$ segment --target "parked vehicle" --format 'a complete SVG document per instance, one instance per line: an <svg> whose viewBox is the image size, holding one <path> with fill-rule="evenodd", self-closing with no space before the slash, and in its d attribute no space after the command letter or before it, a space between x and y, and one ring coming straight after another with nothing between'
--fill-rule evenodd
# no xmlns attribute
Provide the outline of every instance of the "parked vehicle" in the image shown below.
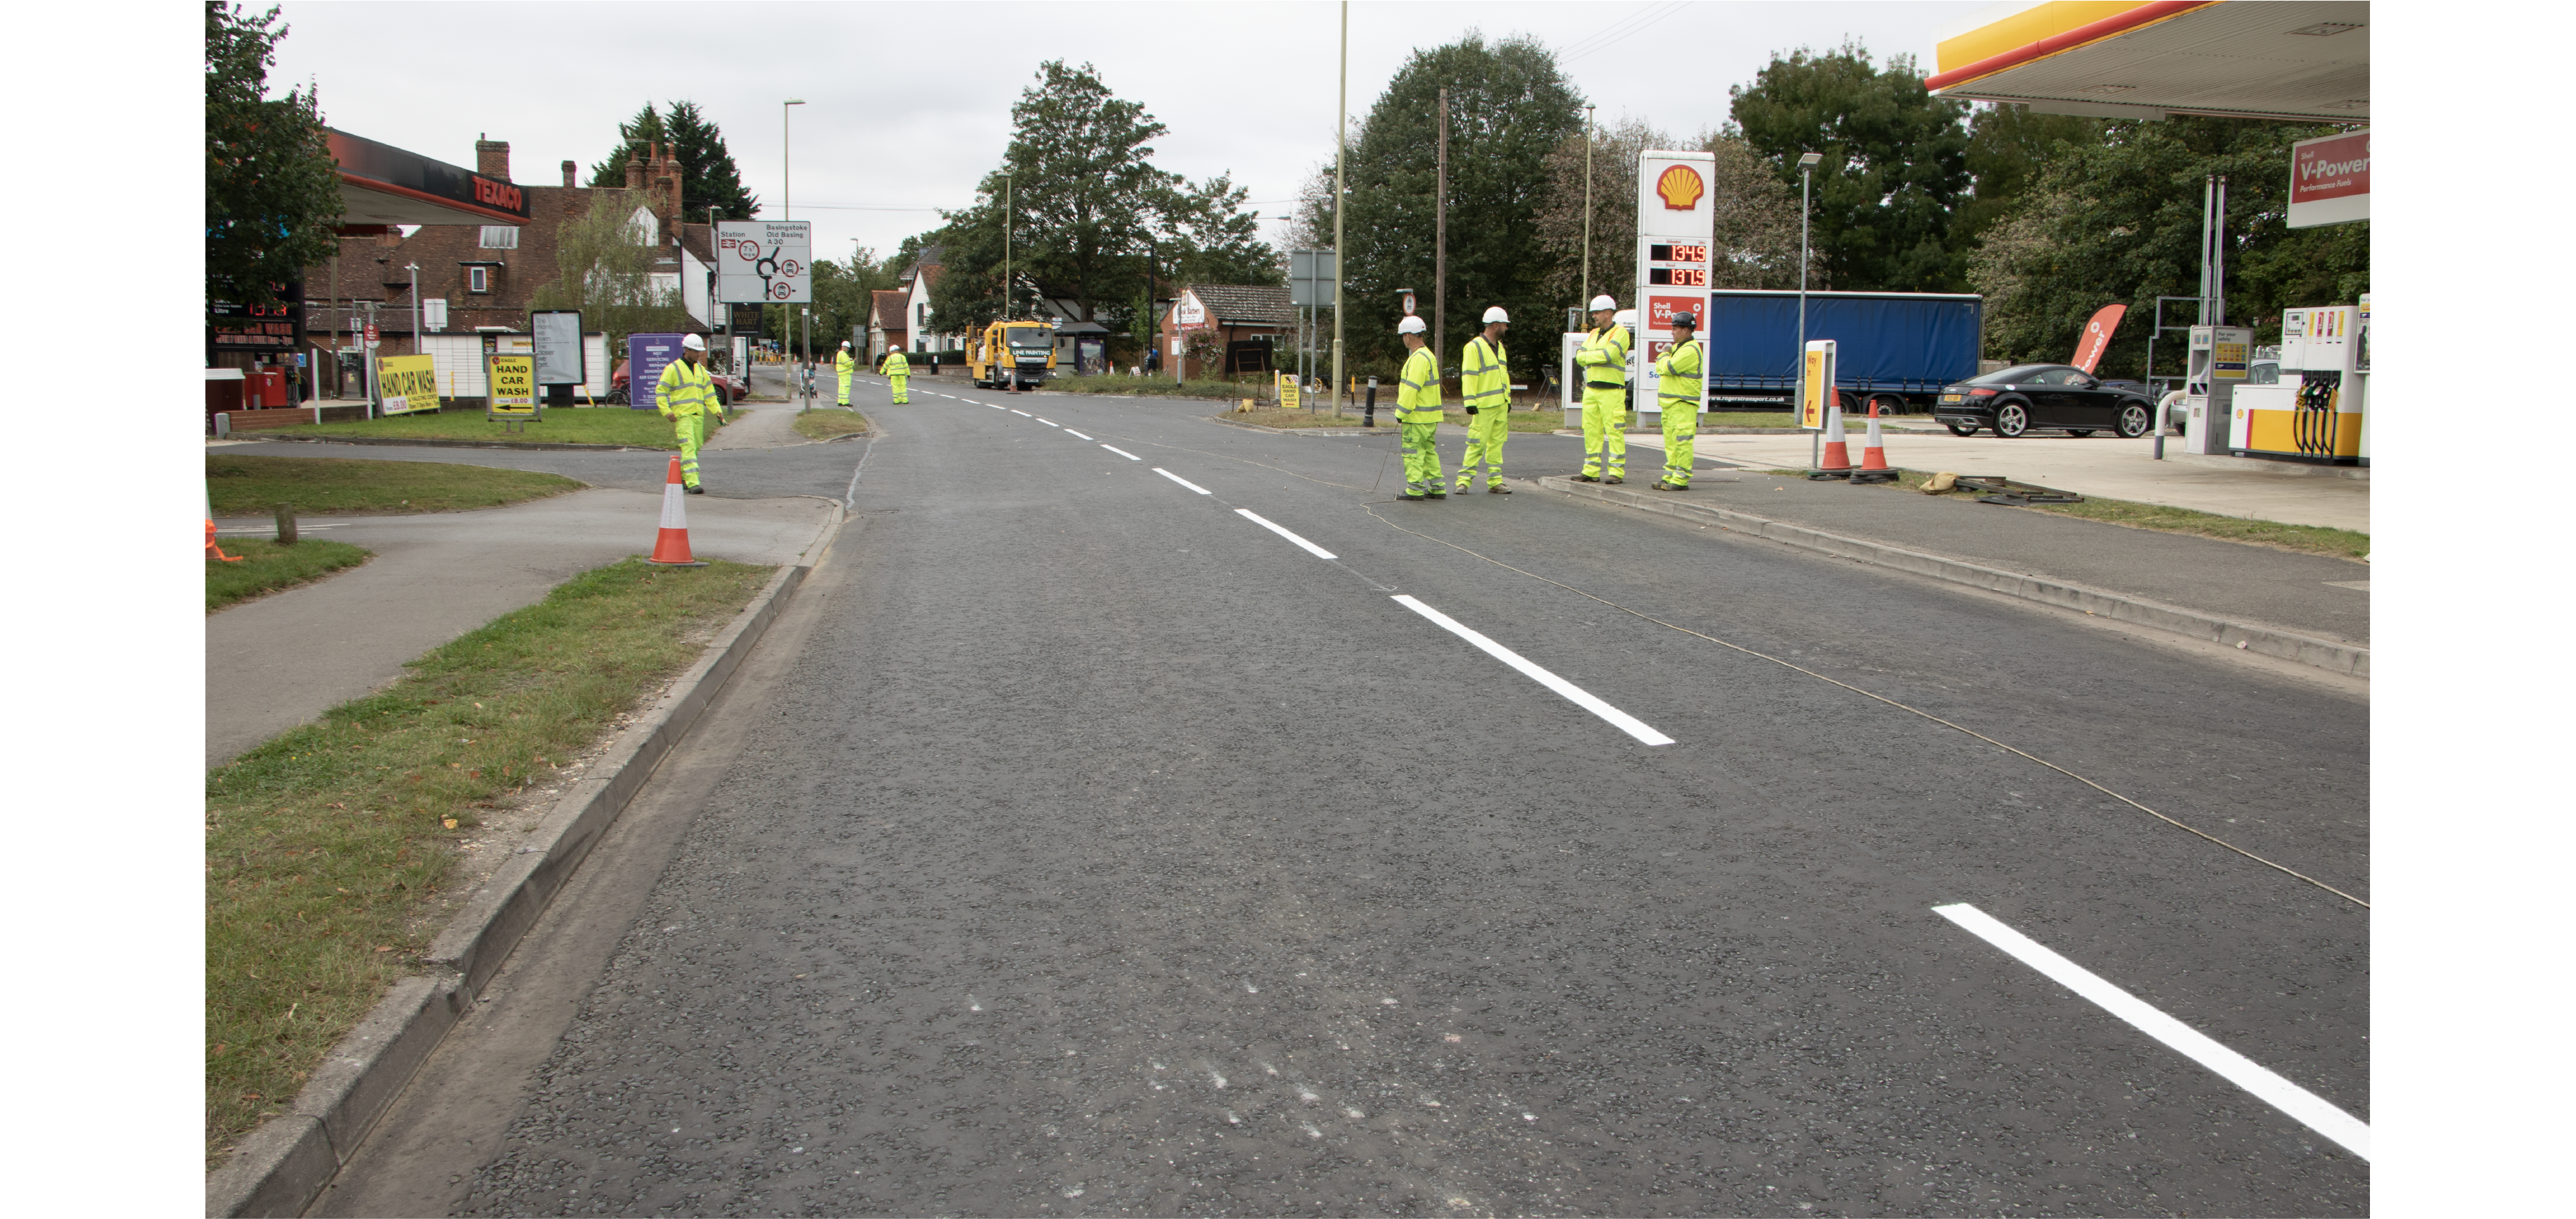
<svg viewBox="0 0 2576 1219"><path fill-rule="evenodd" d="M750 390L747 382L728 373L716 372L711 374L719 404L726 407L749 396ZM611 389L606 399L608 403L616 405L631 405L628 383L629 377L628 361L621 360L616 363L611 379Z"/></svg>
<svg viewBox="0 0 2576 1219"><path fill-rule="evenodd" d="M1032 321L996 322L968 340L966 359L972 384L983 389L1035 388L1045 383L1056 365L1055 334L1052 324Z"/></svg>
<svg viewBox="0 0 2576 1219"><path fill-rule="evenodd" d="M2079 438L2107 428L2126 438L2144 436L2155 423L2155 409L2145 390L2134 382L2106 382L2068 364L2023 364L1979 376L1942 388L1934 414L1956 436L1967 437L1986 427L2002 438L2020 437L2035 429L2055 430Z"/></svg>
<svg viewBox="0 0 2576 1219"><path fill-rule="evenodd" d="M1982 297L1971 294L1812 292L1806 294L1806 338L1837 341L1837 387L1845 411L1858 415L1875 402L1883 415L1932 408L1943 387L1976 375L1982 336ZM1710 408L1777 411L1792 406L1799 369L1799 294L1793 291L1718 290L1707 293L1699 331L1707 350Z"/></svg>

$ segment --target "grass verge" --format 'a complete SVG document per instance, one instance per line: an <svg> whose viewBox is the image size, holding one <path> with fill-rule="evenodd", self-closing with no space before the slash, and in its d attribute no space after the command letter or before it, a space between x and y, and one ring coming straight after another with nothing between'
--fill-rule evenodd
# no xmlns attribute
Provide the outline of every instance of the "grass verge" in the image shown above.
<svg viewBox="0 0 2576 1219"><path fill-rule="evenodd" d="M277 503L292 503L299 515L355 515L402 514L487 508L553 496L582 488L587 484L556 474L463 464L242 455L216 450L205 456L205 476L214 511L219 516L262 516L272 514Z"/></svg>
<svg viewBox="0 0 2576 1219"><path fill-rule="evenodd" d="M1264 396L1270 391L1268 382L1199 381L1180 383L1157 376L1132 377L1120 376L1064 376L1047 380L1044 389L1065 393L1232 399Z"/></svg>
<svg viewBox="0 0 2576 1219"><path fill-rule="evenodd" d="M596 743L615 719L701 655L705 640L749 602L775 569L720 561L702 569L657 569L632 558L576 576L533 606L512 612L421 657L388 690L332 708L317 722L289 731L208 774L206 790L205 1122L207 1161L287 1104L329 1048L364 1016L391 982L413 971L436 928L427 917L478 813L555 774L555 766Z"/></svg>
<svg viewBox="0 0 2576 1219"><path fill-rule="evenodd" d="M796 414L790 426L799 434L813 440L829 440L848 435L865 434L870 424L857 412L831 408L818 408Z"/></svg>
<svg viewBox="0 0 2576 1219"><path fill-rule="evenodd" d="M656 409L600 408L548 408L542 420L525 422L522 433L506 433L504 423L486 420L479 410L464 409L350 422L294 425L264 433L285 437L344 436L372 438L581 443L674 450L678 447L671 422L662 419ZM709 433L721 426L709 416Z"/></svg>
<svg viewBox="0 0 2576 1219"><path fill-rule="evenodd" d="M217 543L229 555L243 557L243 563L206 561L206 609L208 614L240 601L316 579L323 575L365 562L374 553L354 545L308 538L286 547L269 538L222 537Z"/></svg>
<svg viewBox="0 0 2576 1219"><path fill-rule="evenodd" d="M2298 552L2364 560L2370 551L2370 535L2357 531L2232 517L2175 507L2088 496L2082 504L2030 505L2027 510L2165 532L2181 533ZM1929 473L1900 469L1898 483L1884 485L1919 491ZM1801 471L1771 471L1775 474L1804 478ZM1954 490L1937 494L1961 495L1966 493Z"/></svg>

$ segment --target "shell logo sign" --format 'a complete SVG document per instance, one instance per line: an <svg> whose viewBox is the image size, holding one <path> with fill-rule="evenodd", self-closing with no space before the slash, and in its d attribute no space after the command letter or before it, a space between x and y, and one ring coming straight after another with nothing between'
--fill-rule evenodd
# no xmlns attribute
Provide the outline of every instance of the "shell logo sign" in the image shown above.
<svg viewBox="0 0 2576 1219"><path fill-rule="evenodd" d="M1704 181L1696 170L1687 165L1676 164L1667 168L1657 181L1655 190L1668 210L1692 211L1705 192Z"/></svg>

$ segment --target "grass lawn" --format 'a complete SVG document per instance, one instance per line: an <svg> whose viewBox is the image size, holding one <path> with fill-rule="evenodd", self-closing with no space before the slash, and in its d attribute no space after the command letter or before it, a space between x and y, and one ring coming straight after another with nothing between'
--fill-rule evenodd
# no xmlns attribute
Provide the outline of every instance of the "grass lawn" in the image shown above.
<svg viewBox="0 0 2576 1219"><path fill-rule="evenodd" d="M487 508L542 498L582 488L586 484L555 474L471 465L378 460L237 455L218 448L205 456L207 485L217 516L266 516L281 502L294 504L298 515L398 514Z"/></svg>
<svg viewBox="0 0 2576 1219"><path fill-rule="evenodd" d="M630 559L574 577L536 605L512 612L411 662L410 672L379 694L342 704L208 774L205 827L205 1138L209 1164L261 1120L284 1109L316 1064L398 978L411 972L437 927L413 925L424 904L437 896L478 810L555 776L555 764L590 748L624 712L700 656L707 635L737 614L772 574L771 567L718 562L701 569L660 569Z"/></svg>
<svg viewBox="0 0 2576 1219"><path fill-rule="evenodd" d="M221 537L217 542L226 554L246 559L238 563L206 561L206 610L210 613L242 600L316 579L322 575L358 564L373 556L370 550L342 543L305 538L293 546L283 546L270 538Z"/></svg>
<svg viewBox="0 0 2576 1219"><path fill-rule="evenodd" d="M1712 428L1752 427L1765 428L1794 429L1798 423L1798 415L1789 412L1715 411L1704 411L1701 416L1702 431ZM1866 431L1865 418L1856 424L1859 430ZM1855 426L1855 421L1847 416L1846 426Z"/></svg>
<svg viewBox="0 0 2576 1219"><path fill-rule="evenodd" d="M504 423L485 420L479 410L463 409L360 421L298 425L274 430L273 434L284 437L340 436L399 439L563 442L677 450L673 426L653 409L599 408L549 408L541 421L525 422L521 434L506 433ZM710 415L709 433L719 426Z"/></svg>
<svg viewBox="0 0 2576 1219"><path fill-rule="evenodd" d="M1134 377L1120 376L1065 376L1048 379L1044 389L1066 393L1233 399L1249 397L1260 398L1269 392L1269 382L1200 381L1177 383L1167 377L1155 376Z"/></svg>
<svg viewBox="0 0 2576 1219"><path fill-rule="evenodd" d="M798 434L814 440L829 440L845 435L864 434L868 429L868 422L855 411L821 407L796 414L791 425Z"/></svg>
<svg viewBox="0 0 2576 1219"><path fill-rule="evenodd" d="M2181 508L2088 496L2081 504L2031 505L2025 510L2077 517L2139 528L2208 537L2299 552L2355 559L2365 558L2370 550L2369 534L2350 530L2230 517ZM1930 476L1922 471L1900 470L1898 483L1882 485L1918 490ZM1803 472L1774 470L1774 474L1803 477ZM1960 495L1967 493L1953 490L1941 494Z"/></svg>

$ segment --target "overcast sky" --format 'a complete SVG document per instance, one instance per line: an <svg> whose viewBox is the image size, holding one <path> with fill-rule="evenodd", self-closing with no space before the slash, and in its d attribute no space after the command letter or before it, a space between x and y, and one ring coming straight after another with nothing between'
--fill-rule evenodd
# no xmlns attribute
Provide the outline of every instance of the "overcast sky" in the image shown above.
<svg viewBox="0 0 2576 1219"><path fill-rule="evenodd" d="M1265 218L1264 236L1275 241L1304 176L1331 152L1340 5L1332 3L295 3L281 5L290 30L270 79L278 90L313 79L333 127L471 169L477 136L510 141L516 182L552 186L565 158L587 168L614 148L617 124L649 101L694 100L717 125L767 217L782 204L782 100L794 97L792 212L815 223L817 256L841 257L857 243L888 252L905 236L937 226L937 208L963 207L1010 139L1010 108L1047 58L1094 64L1115 95L1142 103L1170 132L1155 144L1157 164L1195 179L1230 172ZM1749 82L1774 52L1860 40L1879 60L1905 52L1930 65L1938 36L1988 6L1982 3L1352 3L1348 103L1355 128L1408 55L1481 31L1489 41L1524 32L1561 51L1560 64L1605 121L1633 115L1684 138L1726 120L1729 86Z"/></svg>

